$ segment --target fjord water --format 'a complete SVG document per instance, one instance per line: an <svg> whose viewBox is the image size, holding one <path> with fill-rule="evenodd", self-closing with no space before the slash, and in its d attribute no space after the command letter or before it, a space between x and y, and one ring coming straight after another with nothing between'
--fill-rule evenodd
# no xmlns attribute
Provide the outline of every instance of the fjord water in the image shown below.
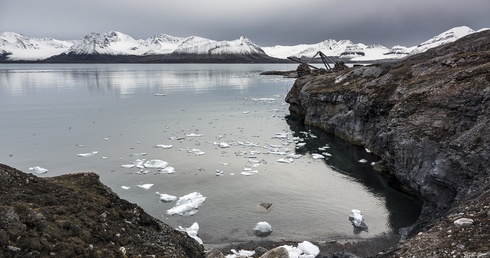
<svg viewBox="0 0 490 258"><path fill-rule="evenodd" d="M38 166L48 169L47 173L39 176L54 176L73 172L92 171L100 175L101 180L122 198L139 205L148 213L174 227L189 227L194 221L200 225L199 235L205 243L224 243L259 239L253 233L254 224L264 220L272 225L273 233L265 240L326 240L366 238L395 231L414 222L420 210L420 202L392 188L388 180L373 171L370 164L378 158L360 147L351 145L313 128L307 128L290 116L284 98L295 79L258 75L263 70L293 70L297 65L222 64L2 64L0 70L0 162L28 172L29 167ZM176 204L160 202L156 191L177 196L199 191L207 199L194 216L168 216L165 212ZM156 170L120 167L137 159L162 159L176 169L174 174L160 173ZM359 232L354 230L348 218L351 209L361 209L370 230ZM291 163L277 162L287 153L302 154ZM257 171L248 177L241 174L246 167ZM324 154L326 159L313 159L312 153ZM268 211L260 207L260 203L272 203ZM78 154L98 152L91 157L79 157ZM148 191L136 185L154 184ZM154 147L161 144L174 146L168 149ZM196 156L195 148L205 153Z"/></svg>

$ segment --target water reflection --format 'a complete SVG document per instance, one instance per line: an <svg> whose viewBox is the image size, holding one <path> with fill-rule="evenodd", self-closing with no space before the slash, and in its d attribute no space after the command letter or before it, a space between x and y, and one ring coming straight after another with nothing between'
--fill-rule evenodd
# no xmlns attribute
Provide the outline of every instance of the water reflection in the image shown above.
<svg viewBox="0 0 490 258"><path fill-rule="evenodd" d="M41 65L33 66L25 65L20 67L0 65L0 90L2 94L14 96L24 95L33 92L39 92L43 91L58 92L62 90L73 89L80 85L86 85L90 91L94 92L115 94L121 97L127 97L135 92L146 91L165 94L169 92L182 91L192 91L196 93L215 90L224 85L233 90L243 90L249 88L259 74L242 65L230 66L216 66L216 70L208 67L187 65L184 69L175 69L175 66L183 66L181 65L111 65L93 65L85 67L79 64L75 65L58 66L54 69L43 69Z"/></svg>
<svg viewBox="0 0 490 258"><path fill-rule="evenodd" d="M390 227L396 230L412 225L419 216L422 202L410 196L395 189L389 179L374 171L370 163L379 160L377 156L358 146L353 145L334 136L326 133L317 128L306 126L303 124L300 118L290 115L286 120L292 132L294 137L298 137L304 140L305 145L295 150L298 154L315 153L330 153L332 156L326 156L325 160L325 164L339 173L341 173L363 184L367 190L374 195L384 199L386 208L389 212L388 221ZM358 161L363 159L368 161L364 163ZM324 149L326 145L328 148Z"/></svg>

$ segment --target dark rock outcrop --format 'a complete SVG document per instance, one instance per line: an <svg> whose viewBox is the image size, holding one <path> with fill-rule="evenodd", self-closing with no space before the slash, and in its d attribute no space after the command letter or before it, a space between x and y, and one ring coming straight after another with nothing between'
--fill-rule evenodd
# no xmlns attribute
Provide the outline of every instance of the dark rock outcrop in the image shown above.
<svg viewBox="0 0 490 258"><path fill-rule="evenodd" d="M100 182L97 174L93 173L70 174L49 178L40 178L0 164L0 257L148 257L204 257L204 248L185 233L176 230L145 213L140 207L121 199L107 187Z"/></svg>
<svg viewBox="0 0 490 258"><path fill-rule="evenodd" d="M408 58L398 62L351 68L336 72L317 75L314 74L298 78L285 99L290 105L290 111L303 117L305 124L316 126L340 137L370 149L382 158L380 163L411 191L417 194L424 202L424 207L417 225L427 225L429 221L445 215L450 208L481 195L484 188L490 184L488 161L490 157L490 93L490 31L483 31L463 38L457 41Z"/></svg>

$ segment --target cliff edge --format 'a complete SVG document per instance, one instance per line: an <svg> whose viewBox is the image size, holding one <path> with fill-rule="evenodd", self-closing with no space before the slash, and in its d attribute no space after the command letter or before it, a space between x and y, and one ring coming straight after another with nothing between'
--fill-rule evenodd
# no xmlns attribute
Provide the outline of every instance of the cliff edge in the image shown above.
<svg viewBox="0 0 490 258"><path fill-rule="evenodd" d="M290 105L290 112L304 117L304 123L321 128L350 142L367 147L382 158L377 167L383 167L385 172L394 175L404 186L423 200L424 204L418 223L406 231L412 234L433 228L437 221L465 215L463 204L477 200L474 214L484 214L487 222L490 215L488 211L489 189L490 183L488 162L490 158L490 88L490 31L482 31L465 37L457 41L393 63L355 67L333 72L308 74L297 79L285 99ZM473 226L483 227L489 232L490 226L477 220ZM480 237L489 241L489 233ZM409 248L405 254L417 253Z"/></svg>
<svg viewBox="0 0 490 258"><path fill-rule="evenodd" d="M178 231L150 216L138 206L121 199L113 192L99 181L99 176L94 173L77 173L48 178L42 178L27 174L0 163L0 257L183 257L204 257L204 247L183 232Z"/></svg>

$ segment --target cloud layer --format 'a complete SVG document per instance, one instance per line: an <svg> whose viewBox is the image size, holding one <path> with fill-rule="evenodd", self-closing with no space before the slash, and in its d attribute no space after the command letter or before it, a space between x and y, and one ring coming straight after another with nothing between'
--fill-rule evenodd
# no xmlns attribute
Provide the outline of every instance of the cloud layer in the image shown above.
<svg viewBox="0 0 490 258"><path fill-rule="evenodd" d="M219 40L233 40L243 35L262 46L289 45L304 43L317 43L327 39L347 39L368 44L382 44L389 47L398 44L409 46L416 45L429 38L453 27L465 25L477 30L484 27L490 27L490 0L455 1L439 0L388 1L384 0L355 1L351 0L309 0L305 1L263 0L205 0L181 0L177 1L161 0L91 0L77 1L55 0L1 0L0 5L0 31L11 31L34 37L50 37L62 39L79 39L91 32L121 31L137 39L143 39L159 33L184 37L194 35Z"/></svg>

